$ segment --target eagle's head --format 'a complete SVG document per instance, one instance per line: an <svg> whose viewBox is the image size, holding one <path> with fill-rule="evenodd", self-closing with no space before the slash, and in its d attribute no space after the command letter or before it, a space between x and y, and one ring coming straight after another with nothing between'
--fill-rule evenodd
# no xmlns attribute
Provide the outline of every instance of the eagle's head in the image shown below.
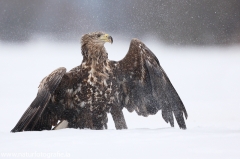
<svg viewBox="0 0 240 159"><path fill-rule="evenodd" d="M89 33L82 36L81 42L82 46L85 45L89 45L87 44L94 45L96 46L97 45L103 46L105 42L113 43L113 39L110 35L103 32L92 32L94 33Z"/></svg>
<svg viewBox="0 0 240 159"><path fill-rule="evenodd" d="M82 36L81 41L81 46L82 54L84 58L83 60L86 60L92 62L92 59L94 59L96 63L102 63L107 60L108 56L104 46L105 43L108 42L113 43L113 38L109 35L103 32L92 32L94 33L89 33Z"/></svg>

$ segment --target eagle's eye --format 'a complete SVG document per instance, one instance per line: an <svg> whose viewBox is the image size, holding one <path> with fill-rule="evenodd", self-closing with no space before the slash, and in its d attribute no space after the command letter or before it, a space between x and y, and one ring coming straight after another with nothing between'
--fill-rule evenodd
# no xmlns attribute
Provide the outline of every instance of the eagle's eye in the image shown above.
<svg viewBox="0 0 240 159"><path fill-rule="evenodd" d="M99 38L101 35L102 34L98 34L97 37Z"/></svg>

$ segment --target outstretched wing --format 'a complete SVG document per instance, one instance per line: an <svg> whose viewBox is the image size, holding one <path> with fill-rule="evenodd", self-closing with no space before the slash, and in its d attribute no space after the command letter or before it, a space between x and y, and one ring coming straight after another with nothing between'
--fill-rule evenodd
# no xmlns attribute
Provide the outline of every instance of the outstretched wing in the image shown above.
<svg viewBox="0 0 240 159"><path fill-rule="evenodd" d="M38 92L36 97L34 100L22 116L16 125L11 131L12 132L28 131L35 130L51 129L52 124L57 124L57 114L60 114L56 111L58 110L52 111L48 111L51 109L56 109L56 107L50 100L54 92L58 86L62 79L62 78L66 72L65 68L62 67L55 70L49 75L42 80L39 86ZM60 110L59 108L58 111Z"/></svg>
<svg viewBox="0 0 240 159"><path fill-rule="evenodd" d="M117 77L117 80L120 85L120 88L118 97L120 105L127 108L131 112L135 110L139 115L145 116L157 114L158 110L162 110L162 117L167 123L170 122L171 126L174 126L174 122L173 113L181 129L186 129L186 126L183 115L184 114L187 119L187 112L179 96L170 81L168 77L162 68L156 56L140 41L134 38L131 42L129 50L125 58L120 61L113 64L115 66L114 73Z"/></svg>

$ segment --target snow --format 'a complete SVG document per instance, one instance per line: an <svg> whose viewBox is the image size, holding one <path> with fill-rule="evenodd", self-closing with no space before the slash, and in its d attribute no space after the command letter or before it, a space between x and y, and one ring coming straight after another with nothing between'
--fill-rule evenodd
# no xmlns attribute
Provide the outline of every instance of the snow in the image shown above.
<svg viewBox="0 0 240 159"><path fill-rule="evenodd" d="M111 116L109 116L108 130L99 131L93 130L86 130L66 129L53 131L9 133L36 95L39 82L47 75L56 68L65 66L68 70L80 64L82 59L79 43L68 43L54 42L43 40L36 40L31 42L23 44L10 44L0 43L0 71L1 77L0 88L0 144L0 158L73 158L171 158L205 158L230 159L240 158L239 144L240 142L240 100L239 96L240 84L240 46L210 47L191 47L167 46L155 41L144 41L149 48L155 53L164 69L169 77L184 103L188 112L189 117L186 122L188 130L180 130L176 123L173 129L162 119L160 111L157 115L145 118L138 116L135 112L131 113L124 110L126 120L129 130L115 130L114 124ZM106 44L106 48L109 54L109 58L115 60L119 60L123 58L128 49L130 42L123 42L114 38L114 45Z"/></svg>

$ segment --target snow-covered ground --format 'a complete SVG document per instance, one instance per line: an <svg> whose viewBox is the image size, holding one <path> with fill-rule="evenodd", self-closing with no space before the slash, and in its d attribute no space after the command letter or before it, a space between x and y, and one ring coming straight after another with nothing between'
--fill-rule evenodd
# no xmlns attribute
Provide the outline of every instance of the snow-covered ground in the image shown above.
<svg viewBox="0 0 240 159"><path fill-rule="evenodd" d="M9 133L36 95L38 85L42 78L58 67L65 66L68 70L80 64L82 59L79 43L55 43L48 41L43 41L39 40L24 44L6 44L0 43L0 138L0 158L21 158L25 157L34 158L106 158L175 158L204 158L229 159L240 158L240 151L239 147L240 141L240 65L240 46L218 47L172 47L163 45L155 41L144 41L149 48L155 53L183 101L189 114L189 118L186 122L188 130L180 130L177 125L173 128L162 119L160 111L157 115L146 118L138 116L135 112L129 113L124 109L126 121L129 129L116 131L111 116L109 116L109 130L98 131L92 130L83 130L69 129L53 131ZM122 42L115 38L113 45L107 44L105 45L109 54L109 58L115 60L119 60L123 58L128 49L130 42Z"/></svg>

